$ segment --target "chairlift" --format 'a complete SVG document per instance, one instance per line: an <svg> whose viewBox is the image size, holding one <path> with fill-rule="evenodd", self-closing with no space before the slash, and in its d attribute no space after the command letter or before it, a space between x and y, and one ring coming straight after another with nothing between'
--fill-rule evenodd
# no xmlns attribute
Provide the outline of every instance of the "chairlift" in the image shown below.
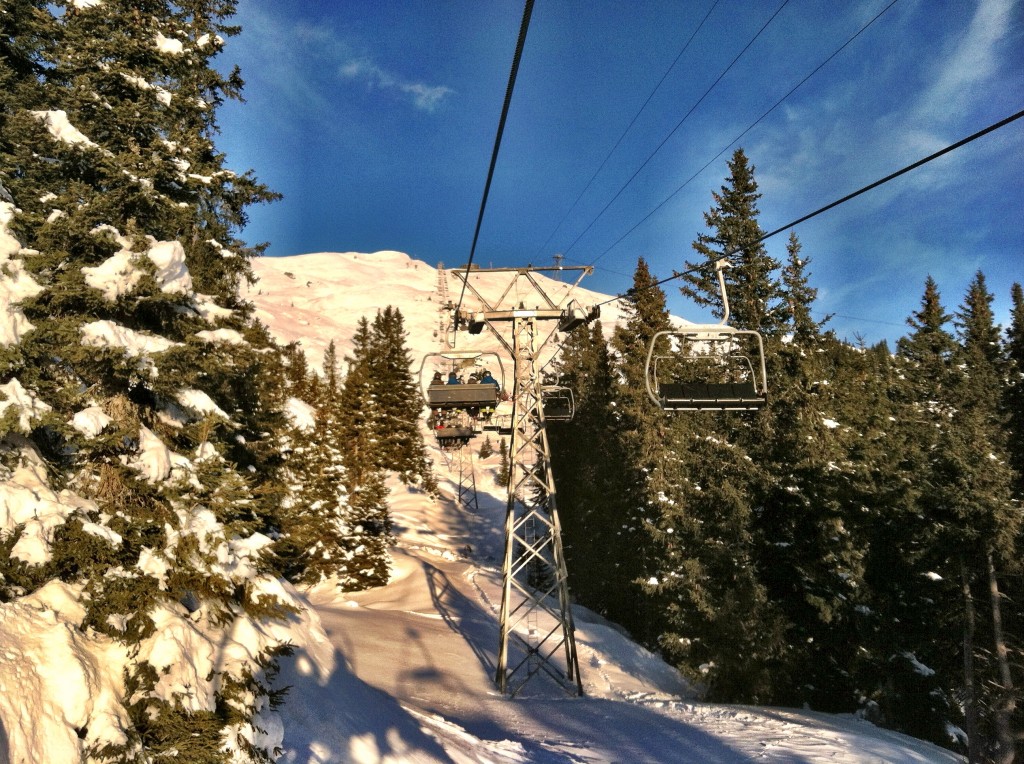
<svg viewBox="0 0 1024 764"><path fill-rule="evenodd" d="M499 401L504 384L504 368L499 355L493 352L468 350L464 351L448 350L441 352L427 354L421 363L420 372L421 389L427 405L433 410L450 410L457 409L476 412L493 410ZM490 372L496 383L479 381L485 371ZM458 383L449 383L448 379L455 379Z"/></svg>
<svg viewBox="0 0 1024 764"><path fill-rule="evenodd" d="M766 368L762 336L756 331L738 329L728 325L729 305L723 272L724 262L720 259L714 264L722 295L723 317L718 324L696 324L676 329L657 332L650 341L645 370L645 383L648 395L655 404L668 411L754 411L762 409L767 400ZM654 355L662 338L670 339L671 355Z"/></svg>
<svg viewBox="0 0 1024 764"><path fill-rule="evenodd" d="M462 447L479 434L482 429L475 419L466 412L458 409L439 409L432 411L427 421L429 426L442 450L448 450Z"/></svg>
<svg viewBox="0 0 1024 764"><path fill-rule="evenodd" d="M546 421L571 421L575 413L575 404L573 392L569 387L557 384L541 386L541 392L544 417Z"/></svg>
<svg viewBox="0 0 1024 764"><path fill-rule="evenodd" d="M512 434L513 429L512 424L512 414L495 414L482 421L481 425L481 429L486 432L495 432L499 434L508 436Z"/></svg>

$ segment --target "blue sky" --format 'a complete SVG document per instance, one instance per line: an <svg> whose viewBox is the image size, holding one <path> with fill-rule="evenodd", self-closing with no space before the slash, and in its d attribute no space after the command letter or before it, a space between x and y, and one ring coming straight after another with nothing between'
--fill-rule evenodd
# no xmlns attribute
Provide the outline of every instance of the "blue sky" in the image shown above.
<svg viewBox="0 0 1024 764"><path fill-rule="evenodd" d="M684 266L716 190L723 184L732 150L741 145L757 170L761 227L768 232L1024 108L1024 3L1019 0L899 0L734 145L733 141L891 2L814 0L641 0L637 2L536 0L475 258L480 267L551 263L554 253L564 253L566 264L596 264L584 286L613 294L628 289L638 256L661 278ZM241 66L247 102L221 108L219 145L235 170L251 169L285 200L252 208L243 237L251 243L268 241L270 256L326 251L400 250L430 263L464 264L469 254L522 13L521 2L462 0L308 2L295 0L241 0L237 21L244 31L229 41L221 63ZM980 268L994 294L997 321L1008 320L1010 284L1024 281L1024 118L795 229L810 263L819 314L835 313L831 325L841 337L892 340L906 332L905 318L918 307L927 275L937 280L948 313L960 306L968 283ZM694 320L706 318L666 283L672 312ZM788 231L766 242L770 254L783 261ZM770 18L770 23L716 85L712 85Z"/></svg>

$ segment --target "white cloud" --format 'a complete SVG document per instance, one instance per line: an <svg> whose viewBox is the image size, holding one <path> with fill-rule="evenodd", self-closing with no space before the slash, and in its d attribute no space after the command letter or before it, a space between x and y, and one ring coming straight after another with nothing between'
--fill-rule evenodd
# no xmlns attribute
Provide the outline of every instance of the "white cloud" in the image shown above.
<svg viewBox="0 0 1024 764"><path fill-rule="evenodd" d="M1011 17L1015 0L983 0L979 5L965 34L958 40L948 56L943 58L936 72L934 83L926 92L918 106L923 115L940 118L965 110L972 105L977 97L972 87L986 81L999 69L1000 61L1001 43L1012 28Z"/></svg>
<svg viewBox="0 0 1024 764"><path fill-rule="evenodd" d="M339 74L345 79L362 81L370 88L378 88L384 90L395 90L411 97L413 103L418 109L433 112L447 96L455 91L443 85L433 86L402 79L365 59L349 61L339 69Z"/></svg>

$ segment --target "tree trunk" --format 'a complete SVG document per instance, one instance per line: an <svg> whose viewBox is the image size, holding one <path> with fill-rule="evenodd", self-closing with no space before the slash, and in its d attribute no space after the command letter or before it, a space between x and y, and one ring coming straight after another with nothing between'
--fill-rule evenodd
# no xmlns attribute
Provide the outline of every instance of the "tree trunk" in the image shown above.
<svg viewBox="0 0 1024 764"><path fill-rule="evenodd" d="M962 590L964 601L963 647L965 703L965 724L968 741L968 763L973 764L979 761L978 753L979 743L977 719L978 715L975 685L974 654L974 643L976 624L976 616L970 588L970 582L966 564L961 557Z"/></svg>
<svg viewBox="0 0 1024 764"><path fill-rule="evenodd" d="M1001 686L994 708L997 748L994 760L997 764L1012 764L1015 758L1012 719L1016 709L1016 700L1006 644L1003 634L1001 600L996 572L991 550L987 553L987 569L992 612L993 636L998 673Z"/></svg>

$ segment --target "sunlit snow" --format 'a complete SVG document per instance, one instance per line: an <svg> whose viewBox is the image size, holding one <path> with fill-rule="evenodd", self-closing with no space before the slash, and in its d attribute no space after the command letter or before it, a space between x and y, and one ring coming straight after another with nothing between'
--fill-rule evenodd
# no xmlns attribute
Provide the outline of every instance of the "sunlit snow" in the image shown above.
<svg viewBox="0 0 1024 764"><path fill-rule="evenodd" d="M131 357L145 356L165 351L174 346L174 342L158 335L154 335L135 331L109 320L100 320L83 325L81 329L82 338L82 344L88 346L112 348L121 348Z"/></svg>
<svg viewBox="0 0 1024 764"><path fill-rule="evenodd" d="M22 300L40 293L41 287L25 270L21 260L13 258L23 251L21 244L15 236L10 232L9 227L17 211L13 204L7 201L0 201L0 345L6 346L18 343L23 335L34 328L16 304Z"/></svg>
<svg viewBox="0 0 1024 764"><path fill-rule="evenodd" d="M29 112L44 124L48 131L56 140L71 144L77 144L92 147L96 147L95 143L88 138L69 122L67 113L62 110L53 110L49 111L35 111Z"/></svg>
<svg viewBox="0 0 1024 764"><path fill-rule="evenodd" d="M72 419L71 423L73 427L88 438L96 437L102 432L105 427L113 421L99 406L91 406L76 413Z"/></svg>
<svg viewBox="0 0 1024 764"><path fill-rule="evenodd" d="M168 38L158 31L154 40L157 49L161 52L173 55L181 55L184 51L184 46L182 41L172 38Z"/></svg>

